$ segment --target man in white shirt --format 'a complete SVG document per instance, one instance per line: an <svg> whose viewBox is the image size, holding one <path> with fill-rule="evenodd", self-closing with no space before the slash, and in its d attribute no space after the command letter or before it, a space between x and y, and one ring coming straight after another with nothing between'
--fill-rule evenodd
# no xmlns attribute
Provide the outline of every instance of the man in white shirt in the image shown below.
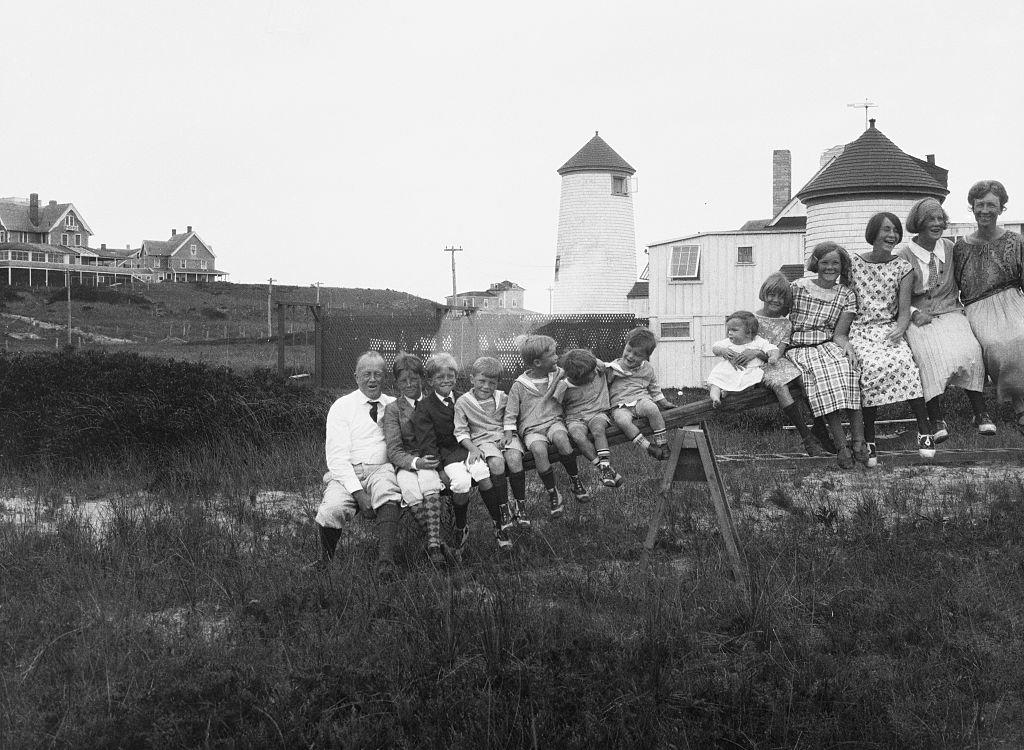
<svg viewBox="0 0 1024 750"><path fill-rule="evenodd" d="M322 548L321 564L326 567L333 558L343 525L361 511L366 518L378 518L379 550L378 573L387 576L393 575L401 495L394 468L388 461L384 435L381 425L385 406L395 400L381 391L384 375L384 360L378 352L369 351L360 356L356 363L355 378L359 389L336 400L329 411L326 423L326 455L328 470L324 477L327 486L316 516Z"/></svg>

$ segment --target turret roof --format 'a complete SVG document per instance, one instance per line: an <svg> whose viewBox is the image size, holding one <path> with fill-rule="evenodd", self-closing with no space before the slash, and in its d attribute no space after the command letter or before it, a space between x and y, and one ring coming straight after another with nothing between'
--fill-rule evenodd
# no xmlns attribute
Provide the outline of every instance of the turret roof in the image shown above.
<svg viewBox="0 0 1024 750"><path fill-rule="evenodd" d="M625 172L631 175L637 171L630 165L603 140L595 130L595 135L571 158L557 171L561 175L577 172L589 172L593 171L610 172Z"/></svg>
<svg viewBox="0 0 1024 750"><path fill-rule="evenodd" d="M803 201L839 196L873 193L906 194L917 196L933 196L942 201L948 194L946 170L931 163L917 159L905 153L876 128L872 119L870 125L859 138L847 145L841 154L797 193L796 197Z"/></svg>

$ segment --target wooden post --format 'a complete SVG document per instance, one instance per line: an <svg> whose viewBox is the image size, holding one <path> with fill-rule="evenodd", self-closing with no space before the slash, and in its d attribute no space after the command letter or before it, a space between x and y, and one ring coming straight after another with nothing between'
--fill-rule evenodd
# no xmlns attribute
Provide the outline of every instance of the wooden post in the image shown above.
<svg viewBox="0 0 1024 750"><path fill-rule="evenodd" d="M674 430L670 439L671 454L666 466L660 486L654 512L651 519L641 555L641 568L646 571L649 567L650 559L666 504L671 498L673 486L676 482L700 482L706 484L714 507L718 524L734 579L746 598L750 599L745 563L740 549L738 535L726 495L724 483L719 472L712 445L705 426L702 421L699 426L690 426Z"/></svg>
<svg viewBox="0 0 1024 750"><path fill-rule="evenodd" d="M279 375L284 375L285 371L285 304L278 302L276 306L277 349L277 369Z"/></svg>
<svg viewBox="0 0 1024 750"><path fill-rule="evenodd" d="M322 372L323 348L323 331L321 311L322 307L318 304L311 308L314 318L314 383L316 387L322 387L323 383Z"/></svg>

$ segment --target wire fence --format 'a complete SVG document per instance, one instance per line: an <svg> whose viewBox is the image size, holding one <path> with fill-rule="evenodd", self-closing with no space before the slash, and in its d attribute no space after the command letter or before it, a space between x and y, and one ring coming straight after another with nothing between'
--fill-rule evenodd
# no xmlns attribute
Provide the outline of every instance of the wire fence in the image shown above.
<svg viewBox="0 0 1024 750"><path fill-rule="evenodd" d="M498 387L507 389L524 368L515 341L518 336L525 334L549 335L557 341L559 354L575 347L589 349L600 359L613 359L621 354L626 333L634 327L647 325L647 319L628 314L559 315L507 315L454 310L433 315L384 315L371 317L331 312L323 316L320 383L325 386L339 388L353 385L353 375L357 358L366 351L377 351L383 355L390 382L390 370L398 353L404 351L425 359L431 354L444 351L453 355L461 366L460 389L468 386L467 368L477 358L485 355L497 358L504 368Z"/></svg>

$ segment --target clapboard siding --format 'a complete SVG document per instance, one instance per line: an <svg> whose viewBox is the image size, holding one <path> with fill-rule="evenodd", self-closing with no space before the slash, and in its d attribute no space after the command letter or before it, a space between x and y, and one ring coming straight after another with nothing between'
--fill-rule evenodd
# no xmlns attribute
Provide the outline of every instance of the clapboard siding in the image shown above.
<svg viewBox="0 0 1024 750"><path fill-rule="evenodd" d="M753 311L760 307L758 293L764 278L784 265L804 262L803 231L773 231L765 232L703 234L649 246L650 272L650 315L652 328L660 337L662 324L676 322L691 322L691 338L687 340L662 337L652 360L661 383L666 387L703 387L714 358L710 351L710 343L724 336L724 317L734 311L744 309ZM700 247L700 278L694 282L669 279L671 248L678 245L696 245ZM742 246L753 247L753 264L737 264L737 249Z"/></svg>

